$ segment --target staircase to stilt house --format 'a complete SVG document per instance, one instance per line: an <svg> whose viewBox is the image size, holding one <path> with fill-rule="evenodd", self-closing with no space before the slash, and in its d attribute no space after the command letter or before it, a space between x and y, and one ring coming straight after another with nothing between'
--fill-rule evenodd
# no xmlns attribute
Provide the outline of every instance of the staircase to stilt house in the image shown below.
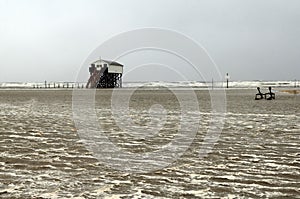
<svg viewBox="0 0 300 199"><path fill-rule="evenodd" d="M99 70L94 69L91 73L91 75L87 83L86 88L95 88L100 87L98 86L101 81L102 80L100 79L104 77L104 73L107 69L107 67L105 66L103 67Z"/></svg>

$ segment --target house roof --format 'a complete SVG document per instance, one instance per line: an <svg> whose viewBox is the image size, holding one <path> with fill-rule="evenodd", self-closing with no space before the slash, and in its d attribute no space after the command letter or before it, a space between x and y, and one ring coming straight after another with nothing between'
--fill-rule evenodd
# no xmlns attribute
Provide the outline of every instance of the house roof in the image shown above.
<svg viewBox="0 0 300 199"><path fill-rule="evenodd" d="M109 64L109 65L122 66L123 68L123 65L115 61L100 59L102 60L97 60L92 63L93 64L97 63L95 62L103 61Z"/></svg>

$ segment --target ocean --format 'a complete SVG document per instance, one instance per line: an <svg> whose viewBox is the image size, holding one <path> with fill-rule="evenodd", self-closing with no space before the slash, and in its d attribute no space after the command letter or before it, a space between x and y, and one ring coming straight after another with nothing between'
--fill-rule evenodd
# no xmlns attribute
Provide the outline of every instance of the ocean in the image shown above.
<svg viewBox="0 0 300 199"><path fill-rule="evenodd" d="M190 87L196 88L203 89L215 87L219 87L226 88L226 82L211 82L191 81L169 82L155 81L153 82L123 82L122 86L125 88L133 88L140 87L155 88L159 87L186 88L192 88ZM237 88L239 89L244 88L248 88L265 87L269 87L269 86L278 88L287 87L300 87L300 80L286 81L265 81L258 80L254 81L229 81L229 88ZM41 88L45 88L45 82L0 82L0 89L24 89ZM58 87L62 89L70 88L81 88L86 86L86 82L58 82L46 81L46 86L52 88L58 89Z"/></svg>
<svg viewBox="0 0 300 199"><path fill-rule="evenodd" d="M294 86L293 81L288 85L278 81L275 86L276 100L254 100L257 84L246 82L243 87L230 85L236 88L226 90L226 109L224 124L212 150L203 157L198 155L207 134L213 114L210 94L207 89L197 89L193 91L199 103L196 109L186 111L191 115L181 124L182 113L180 100L169 90L160 86L171 87L170 85L154 83L153 89L141 88L134 91L129 100L129 112L123 112L123 116L133 120L130 130L126 130L116 122L114 114L122 114L122 112L112 113L111 101L113 91L109 89L96 90L94 110L98 119L96 122L112 143L121 150L134 154L150 153L162 149L175 139L180 128L184 125L191 128L199 123L199 127L189 146L180 157L174 157L173 161L166 165L164 161L169 161L170 157L159 156L161 163L154 169L143 172L133 172L109 165L101 159L106 147L97 152L85 143L85 134L79 134L79 128L74 119L72 89L31 89L32 84L26 89L8 86L0 91L0 198L109 198L297 198L300 194L300 95L283 92L287 86ZM152 164L151 159L136 165L143 168ZM131 92L134 86L129 86L121 91L125 94ZM185 96L185 86L181 86L177 94ZM263 88L275 83L259 82ZM91 138L96 142L97 138Z"/></svg>

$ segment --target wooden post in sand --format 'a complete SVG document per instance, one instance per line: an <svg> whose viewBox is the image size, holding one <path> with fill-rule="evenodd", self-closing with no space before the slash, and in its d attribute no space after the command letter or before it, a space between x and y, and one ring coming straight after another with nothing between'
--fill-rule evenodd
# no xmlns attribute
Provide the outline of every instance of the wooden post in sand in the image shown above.
<svg viewBox="0 0 300 199"><path fill-rule="evenodd" d="M228 73L227 72L225 77L226 81L226 88L229 88L229 79L230 77Z"/></svg>

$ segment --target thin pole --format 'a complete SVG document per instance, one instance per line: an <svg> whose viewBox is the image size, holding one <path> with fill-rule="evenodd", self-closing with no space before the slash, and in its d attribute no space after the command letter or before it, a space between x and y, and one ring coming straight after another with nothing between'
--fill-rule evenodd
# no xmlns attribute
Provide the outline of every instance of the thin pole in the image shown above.
<svg viewBox="0 0 300 199"><path fill-rule="evenodd" d="M226 75L226 88L229 88L229 76L227 72Z"/></svg>

